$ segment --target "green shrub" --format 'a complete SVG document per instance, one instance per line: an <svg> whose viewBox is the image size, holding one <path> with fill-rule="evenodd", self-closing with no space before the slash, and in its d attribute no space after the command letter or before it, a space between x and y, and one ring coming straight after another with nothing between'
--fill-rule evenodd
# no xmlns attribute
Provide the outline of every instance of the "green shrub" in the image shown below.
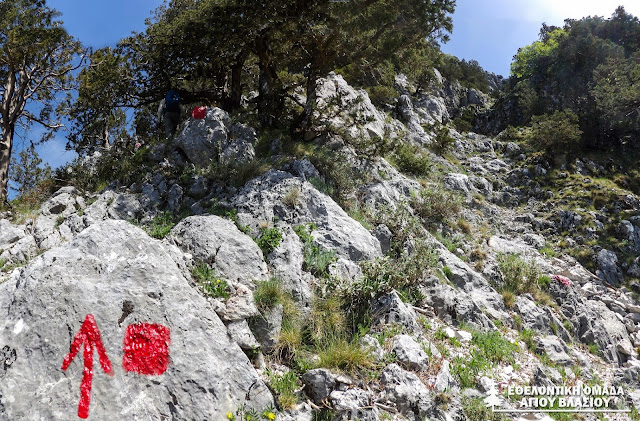
<svg viewBox="0 0 640 421"><path fill-rule="evenodd" d="M374 85L366 88L366 90L372 103L377 106L379 106L395 102L396 99L399 95L398 91L392 86L388 86Z"/></svg>
<svg viewBox="0 0 640 421"><path fill-rule="evenodd" d="M504 362L513 363L515 362L514 355L518 350L517 346L513 344L506 339L497 331L493 331L486 333L478 332L474 332L472 338L472 344L476 345L483 356L489 361L495 364Z"/></svg>
<svg viewBox="0 0 640 421"><path fill-rule="evenodd" d="M411 201L411 205L415 212L426 222L430 224L447 221L458 215L461 209L462 204L462 200L459 195L437 186L427 188L423 188L412 196Z"/></svg>
<svg viewBox="0 0 640 421"><path fill-rule="evenodd" d="M468 420L489 421L504 421L504 416L500 413L493 412L491 408L487 407L482 398L474 398L463 396L461 401L463 410Z"/></svg>
<svg viewBox="0 0 640 421"><path fill-rule="evenodd" d="M529 350L532 351L535 349L534 337L534 333L532 330L528 329L523 329L519 334L520 338L526 345Z"/></svg>
<svg viewBox="0 0 640 421"><path fill-rule="evenodd" d="M364 369L373 368L375 365L369 351L360 345L360 341L356 339L350 341L342 338L337 338L323 344L318 353L319 360L317 366L342 370L351 373Z"/></svg>
<svg viewBox="0 0 640 421"><path fill-rule="evenodd" d="M570 111L556 111L550 115L533 116L531 120L531 130L529 134L529 142L535 147L546 150L549 153L558 153L569 152L578 149L580 145L582 134L578 124L578 118L576 114Z"/></svg>
<svg viewBox="0 0 640 421"><path fill-rule="evenodd" d="M442 125L436 129L435 134L431 146L438 154L443 154L449 150L453 147L455 143L455 139L451 136L449 130L446 126Z"/></svg>
<svg viewBox="0 0 640 421"><path fill-rule="evenodd" d="M336 294L332 294L324 297L315 297L312 303L310 333L313 340L316 344L323 344L333 341L338 336L343 336L346 331L346 315L343 309L344 305L340 296Z"/></svg>
<svg viewBox="0 0 640 421"><path fill-rule="evenodd" d="M528 293L532 293L539 289L537 282L540 277L540 271L536 264L533 260L527 261L523 259L517 254L499 254L497 258L498 267L502 275L503 279L502 284L497 287L501 291L509 291L517 294Z"/></svg>
<svg viewBox="0 0 640 421"><path fill-rule="evenodd" d="M269 228L261 229L261 233L256 242L262 251L265 257L269 255L274 249L278 247L282 238L282 232L276 227Z"/></svg>
<svg viewBox="0 0 640 421"><path fill-rule="evenodd" d="M372 261L365 261L361 263L363 277L344 288L341 292L345 300L351 322L351 328L355 329L358 325L365 325L370 317L370 311L371 301L380 296L395 290L409 302L419 302L424 298L419 290L419 286L437 264L437 254L431 245L423 241L417 241L413 253L403 255L396 259L386 257Z"/></svg>
<svg viewBox="0 0 640 421"><path fill-rule="evenodd" d="M392 153L386 158L397 168L402 172L416 176L425 176L429 174L431 169L432 164L431 160L424 149L419 146L406 142L398 142Z"/></svg>
<svg viewBox="0 0 640 421"><path fill-rule="evenodd" d="M308 180L317 190L321 192L330 196L333 196L334 192L334 187L326 182L322 178L318 177L310 177Z"/></svg>
<svg viewBox="0 0 640 421"><path fill-rule="evenodd" d="M241 187L250 180L266 172L273 167L269 161L262 159L255 159L251 161L242 164L234 162L228 163L223 163L213 160L205 172L205 176L210 179L219 181L225 184L229 184L235 187Z"/></svg>
<svg viewBox="0 0 640 421"><path fill-rule="evenodd" d="M451 372L459 381L462 388L475 387L478 376L494 365L505 362L513 364L515 361L514 354L518 351L518 347L502 337L500 333L496 331L486 333L478 332L474 332L472 338L472 344L475 348L470 351L470 358L466 358L459 356L454 359Z"/></svg>
<svg viewBox="0 0 640 421"><path fill-rule="evenodd" d="M473 124L475 117L475 106L469 106L464 108L462 114L452 120L452 122L457 131L461 133L473 131Z"/></svg>
<svg viewBox="0 0 640 421"><path fill-rule="evenodd" d="M456 356L451 367L451 373L458 381L462 388L476 388L477 377L488 368L488 363L477 350L472 350L470 358L465 358L461 356Z"/></svg>
<svg viewBox="0 0 640 421"><path fill-rule="evenodd" d="M225 299L229 298L229 286L226 280L217 276L216 271L206 264L202 263L191 269L191 272L194 279L204 294L213 298L221 298Z"/></svg>

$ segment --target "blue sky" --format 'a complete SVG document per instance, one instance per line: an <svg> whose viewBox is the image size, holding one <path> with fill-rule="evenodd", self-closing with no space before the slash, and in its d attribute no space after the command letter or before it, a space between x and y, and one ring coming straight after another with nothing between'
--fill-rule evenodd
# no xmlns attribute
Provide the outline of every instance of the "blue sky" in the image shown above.
<svg viewBox="0 0 640 421"><path fill-rule="evenodd" d="M47 0L48 6L62 13L60 19L69 33L81 41L84 45L95 49L115 44L121 39L131 34L132 31L143 31L145 27L145 19L151 16L153 10L162 4L163 0L111 0L107 1L91 0ZM38 155L54 169L74 159L75 153L65 150L66 140L65 134L62 130L54 139L37 146ZM27 133L18 132L15 141L14 155L24 148L29 145L30 141L37 142L42 134L42 128L35 126Z"/></svg>
<svg viewBox="0 0 640 421"><path fill-rule="evenodd" d="M530 44L537 39L542 22L552 25L562 25L565 18L579 18L591 15L610 16L618 5L624 5L628 12L640 17L640 0L457 0L453 31L450 42L443 46L443 51L468 60L475 59L487 70L507 76L511 59L519 47ZM113 45L133 31L144 31L145 19L151 16L153 10L162 4L163 0L47 0L48 5L62 13L61 19L69 33L90 47L97 48ZM62 132L58 137L38 147L38 151L42 158L55 168L73 159L74 154L65 150L66 140ZM29 133L16 140L17 152L28 139L37 139L36 133Z"/></svg>
<svg viewBox="0 0 640 421"><path fill-rule="evenodd" d="M450 41L442 47L443 51L461 58L477 60L481 66L487 70L508 77L511 59L518 49L537 40L541 25L544 21L549 25L562 26L565 18L577 19L588 16L599 16L610 17L618 5L623 5L628 13L640 17L640 0L457 0L456 10L453 17L454 27Z"/></svg>

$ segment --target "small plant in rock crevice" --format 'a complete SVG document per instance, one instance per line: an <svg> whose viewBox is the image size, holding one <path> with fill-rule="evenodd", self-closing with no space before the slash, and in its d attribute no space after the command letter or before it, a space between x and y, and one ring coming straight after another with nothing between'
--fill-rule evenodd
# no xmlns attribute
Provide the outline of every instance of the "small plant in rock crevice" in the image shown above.
<svg viewBox="0 0 640 421"><path fill-rule="evenodd" d="M216 275L215 270L205 263L202 263L192 268L191 272L194 279L204 294L210 297L227 299L230 295L229 290L230 288L226 280Z"/></svg>
<svg viewBox="0 0 640 421"><path fill-rule="evenodd" d="M157 239L161 239L165 237L171 230L175 226L175 222L174 215L170 212L165 212L160 213L154 217L150 224L145 229L150 236Z"/></svg>
<svg viewBox="0 0 640 421"><path fill-rule="evenodd" d="M327 278L329 277L328 271L329 265L337 260L337 253L333 250L326 250L321 246L316 244L311 232L316 229L315 224L309 224L294 226L294 230L302 242L303 244L303 269L315 275L315 276Z"/></svg>
<svg viewBox="0 0 640 421"><path fill-rule="evenodd" d="M269 255L274 249L278 247L282 238L282 231L276 227L262 229L260 234L256 241L256 242L262 251L265 257Z"/></svg>
<svg viewBox="0 0 640 421"><path fill-rule="evenodd" d="M295 372L291 371L278 375L267 370L266 374L269 379L269 385L276 393L278 402L281 408L286 409L294 408L299 399L296 393L301 386L301 382Z"/></svg>

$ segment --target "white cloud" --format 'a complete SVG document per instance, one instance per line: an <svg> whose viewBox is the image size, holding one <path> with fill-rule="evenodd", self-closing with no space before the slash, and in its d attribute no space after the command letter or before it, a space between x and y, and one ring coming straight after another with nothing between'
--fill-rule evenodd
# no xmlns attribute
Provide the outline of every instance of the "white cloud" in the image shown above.
<svg viewBox="0 0 640 421"><path fill-rule="evenodd" d="M631 1L615 0L564 0L560 1L548 0L543 0L537 3L544 10L546 15L552 16L554 24L561 23L565 18L579 19L586 16L601 16L607 18L611 16L617 7L621 5L625 7L626 12L636 16L640 16L640 3L636 0Z"/></svg>
<svg viewBox="0 0 640 421"><path fill-rule="evenodd" d="M511 18L519 19L541 23L544 22L550 25L561 26L566 18L579 19L588 16L601 16L606 18L610 17L618 6L623 5L627 12L637 17L640 17L640 1L636 0L538 0L534 1L528 0L516 0L511 2L508 8Z"/></svg>
<svg viewBox="0 0 640 421"><path fill-rule="evenodd" d="M76 156L75 152L66 150L66 139L57 136L52 139L37 146L36 149L40 157L43 161L43 163L47 163L54 169L59 167L73 160Z"/></svg>

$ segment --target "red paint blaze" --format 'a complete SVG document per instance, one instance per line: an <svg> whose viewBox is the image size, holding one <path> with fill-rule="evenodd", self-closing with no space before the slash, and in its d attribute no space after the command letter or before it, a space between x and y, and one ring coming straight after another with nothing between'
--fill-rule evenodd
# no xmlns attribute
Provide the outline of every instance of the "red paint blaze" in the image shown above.
<svg viewBox="0 0 640 421"><path fill-rule="evenodd" d="M90 402L93 371L93 347L95 346L99 356L99 362L104 371L109 375L113 375L111 363L101 340L100 333L93 315L88 314L80 329L74 338L70 347L70 352L65 358L62 365L62 370L67 370L73 360L79 351L81 346L84 344L83 356L84 360L83 378L80 387L80 400L78 408L78 416L84 419L88 418Z"/></svg>
<svg viewBox="0 0 640 421"><path fill-rule="evenodd" d="M146 375L160 375L166 372L169 362L170 328L159 324L139 323L127 326L125 334L123 346L123 367L126 371L130 371Z"/></svg>

